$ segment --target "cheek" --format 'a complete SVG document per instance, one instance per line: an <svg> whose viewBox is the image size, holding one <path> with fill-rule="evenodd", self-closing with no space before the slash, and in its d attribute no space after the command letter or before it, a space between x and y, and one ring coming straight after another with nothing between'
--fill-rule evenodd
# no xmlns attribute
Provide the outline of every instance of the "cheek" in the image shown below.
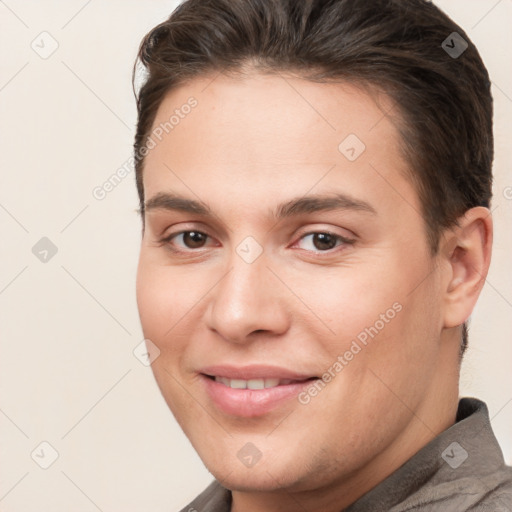
<svg viewBox="0 0 512 512"><path fill-rule="evenodd" d="M164 293L165 287L157 277L157 273L141 261L139 264L137 275L136 292L137 304L142 327L146 338L159 338L155 334L163 331L164 327L168 320L168 315L169 305Z"/></svg>
<svg viewBox="0 0 512 512"><path fill-rule="evenodd" d="M177 368L181 366L182 356L186 349L187 337L180 333L180 327L187 308L183 300L183 290L177 290L173 273L169 268L151 264L142 251L137 272L136 291L138 311L144 336L158 347L160 354L151 365L152 372L165 400L183 429L183 411L187 411L187 400L191 399L183 390L182 378L178 376Z"/></svg>
<svg viewBox="0 0 512 512"><path fill-rule="evenodd" d="M205 296L212 284L207 281L201 272L188 270L185 266L178 266L174 267L151 261L151 254L147 255L141 252L137 274L136 292L139 315L144 337L151 340L160 350L160 356L152 366L157 380L160 373L164 380L169 377L162 373L164 367L174 375L178 369L182 372L187 352L191 345L190 340L195 337L195 330L201 327L199 318L203 312Z"/></svg>
<svg viewBox="0 0 512 512"><path fill-rule="evenodd" d="M183 315L182 309L184 301L183 292L172 278L172 272L149 262L142 252L137 272L136 290L137 304L142 327L145 337L151 339L162 352L164 341L173 337L173 327Z"/></svg>
<svg viewBox="0 0 512 512"><path fill-rule="evenodd" d="M299 297L304 297L305 304L311 313L307 313L303 318L310 317L326 334L330 334L336 339L345 339L357 336L361 331L379 321L381 314L385 314L391 308L388 316L395 317L395 312L392 305L399 299L401 295L397 281L392 277L392 271L388 270L383 277L383 268L376 269L369 265L351 266L353 267L325 269L321 273L317 269L309 274L301 274L300 279L296 275L294 289ZM390 283L383 283L387 279Z"/></svg>
<svg viewBox="0 0 512 512"><path fill-rule="evenodd" d="M409 361L436 349L424 341L433 339L439 327L439 303L433 275L426 279L426 262L408 262L404 256L393 258L375 257L375 263L368 262L348 268L326 269L324 273L302 274L300 279L290 273L288 278L296 283L294 289L299 297L303 297L309 311L304 308L302 319L310 318L310 328L322 334L324 348L327 356L332 358L347 351L355 340L361 348L357 360L362 354L386 360L392 359L395 353L396 364L401 364L399 360Z"/></svg>

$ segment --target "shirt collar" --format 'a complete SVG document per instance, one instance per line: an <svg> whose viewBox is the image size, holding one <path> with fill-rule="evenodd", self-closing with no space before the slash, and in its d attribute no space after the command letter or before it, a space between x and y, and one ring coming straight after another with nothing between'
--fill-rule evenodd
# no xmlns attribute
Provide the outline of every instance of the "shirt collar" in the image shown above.
<svg viewBox="0 0 512 512"><path fill-rule="evenodd" d="M479 476L503 467L503 458L501 450L492 430L487 407L485 403L475 398L460 398L455 423L437 436L379 484L365 494L345 510L345 512L387 511L401 503L400 509L404 510L425 504L426 497L441 491L429 492L437 486L450 483L451 493L457 488L457 482L464 482L463 488L467 488L468 477L476 483ZM481 460L485 458L485 468Z"/></svg>

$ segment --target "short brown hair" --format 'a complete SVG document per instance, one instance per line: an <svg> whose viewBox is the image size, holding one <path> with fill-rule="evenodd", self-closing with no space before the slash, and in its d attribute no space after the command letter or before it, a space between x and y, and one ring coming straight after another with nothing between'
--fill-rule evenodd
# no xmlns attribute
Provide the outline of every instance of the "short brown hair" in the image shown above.
<svg viewBox="0 0 512 512"><path fill-rule="evenodd" d="M444 229L454 226L465 211L476 206L489 207L492 194L493 135L492 128L493 107L489 76L477 50L464 31L436 6L425 0L184 0L168 19L155 27L143 38L137 58L147 70L147 78L137 95L138 120L134 146L136 179L142 218L144 224L143 149L150 134L158 108L168 92L194 78L215 72L241 73L249 62L259 72L269 73L287 71L309 80L320 82L345 80L376 87L389 95L400 110L400 129L402 149L421 203L427 238L433 254L437 253L440 235ZM467 327L464 323L460 355L464 355L467 345ZM448 51L457 42L463 52L457 55Z"/></svg>

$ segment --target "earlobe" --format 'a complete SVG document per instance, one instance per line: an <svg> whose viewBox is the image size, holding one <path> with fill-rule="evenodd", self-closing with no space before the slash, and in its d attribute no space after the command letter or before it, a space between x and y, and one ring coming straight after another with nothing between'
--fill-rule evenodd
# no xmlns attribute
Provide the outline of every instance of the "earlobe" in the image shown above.
<svg viewBox="0 0 512 512"><path fill-rule="evenodd" d="M444 252L449 270L444 288L444 327L448 328L460 325L469 319L484 284L489 268L491 256L493 227L491 213L486 207L476 207L469 210L459 220L458 226L451 230L449 236L445 237Z"/></svg>

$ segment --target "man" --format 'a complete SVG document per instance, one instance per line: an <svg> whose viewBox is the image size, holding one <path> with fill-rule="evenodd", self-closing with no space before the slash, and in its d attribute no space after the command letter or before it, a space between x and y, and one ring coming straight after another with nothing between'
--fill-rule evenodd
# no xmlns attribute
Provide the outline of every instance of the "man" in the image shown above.
<svg viewBox="0 0 512 512"><path fill-rule="evenodd" d="M491 258L492 106L489 77L477 51L464 32L431 3L420 0L312 0L188 0L145 37L138 55L149 73L138 95L138 123L135 143L136 175L144 230L137 279L137 302L155 377L169 408L216 481L184 510L248 512L265 511L512 511L512 468L505 466L484 402L458 396L459 367L468 341L466 323L482 289Z"/></svg>

